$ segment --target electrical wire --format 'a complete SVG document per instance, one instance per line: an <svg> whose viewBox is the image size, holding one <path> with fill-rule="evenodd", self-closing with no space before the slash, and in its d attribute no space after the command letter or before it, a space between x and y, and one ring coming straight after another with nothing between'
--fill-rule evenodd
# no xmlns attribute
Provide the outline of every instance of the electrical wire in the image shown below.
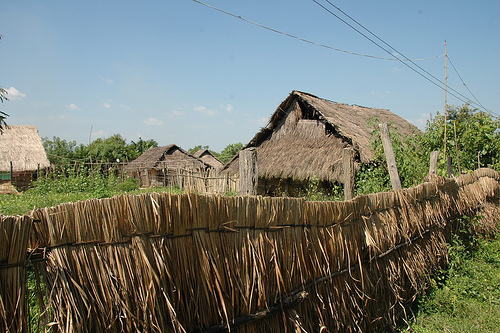
<svg viewBox="0 0 500 333"><path fill-rule="evenodd" d="M198 0L191 0L194 2L227 15L245 22L281 35L314 45L329 49L334 51L346 53L352 55L361 56L375 59L384 60L399 61L413 71L440 89L445 91L445 85L449 89L448 93L460 101L465 104L474 104L478 106L489 113L494 114L491 110L486 109L478 100L464 82L451 62L452 66L464 85L474 98L475 102L470 99L453 88L447 85L441 80L414 62L444 57L440 55L428 58L410 59L386 42L330 1L326 0L325 1L385 45L391 50L389 50L381 45L348 22L323 5L316 0L312 1L374 44L394 58L381 57L344 50L296 36L264 25L244 18L240 15L238 15L208 4ZM410 63L418 68L418 70L408 64ZM393 52L397 54L396 56Z"/></svg>
<svg viewBox="0 0 500 333"><path fill-rule="evenodd" d="M411 66L407 63L397 57L396 58L400 61L406 66L411 69L418 74L441 89L444 90L445 83L438 78L433 75L400 52L390 45L345 12L328 0L324 0L329 4L340 12L377 39L387 46L392 50L403 57L403 58L434 79L434 81ZM367 36L359 30L320 3L316 0L311 0L322 8L354 30L373 43L386 52L392 54L391 52L380 45L371 38ZM486 111L491 113L491 111L486 109L481 103L476 103L472 101L467 97L451 87L448 86L449 89L455 93L449 92L448 93L464 103L472 103L482 108ZM457 95L461 96L462 98L458 97ZM438 83L434 82L437 81ZM437 84L440 83L441 85Z"/></svg>
<svg viewBox="0 0 500 333"><path fill-rule="evenodd" d="M400 59L394 58L389 58L381 57L365 54L358 53L346 50L336 48L325 44L319 43L303 38L269 27L244 18L242 16L234 14L203 2L198 0L192 0L192 1L235 18L239 19L245 22L256 26L273 32L279 34L307 43L329 49L334 51L346 53L352 55L361 56L376 59L382 60L401 61ZM420 61L438 58L445 55L437 55L437 56L426 58L413 59L412 61ZM410 62L410 59L406 60Z"/></svg>
<svg viewBox="0 0 500 333"><path fill-rule="evenodd" d="M459 73L458 72L456 68L453 63L449 57L450 56L447 56L447 60L449 61L453 68L455 72L461 81L462 83L473 97L480 106L484 109L486 109L479 101L466 84Z"/></svg>

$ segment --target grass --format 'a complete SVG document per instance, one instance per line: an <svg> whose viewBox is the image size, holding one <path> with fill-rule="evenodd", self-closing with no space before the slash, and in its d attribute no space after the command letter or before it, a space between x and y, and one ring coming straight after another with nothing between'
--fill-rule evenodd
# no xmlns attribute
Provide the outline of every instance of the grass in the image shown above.
<svg viewBox="0 0 500 333"><path fill-rule="evenodd" d="M19 194L8 194L0 196L0 214L7 215L15 215L26 214L35 209L45 207L49 207L66 202L72 202L97 198L105 198L127 193L130 194L137 194L155 192L163 192L182 193L182 191L175 187L160 187L140 189L137 180L129 178L123 180L113 177L106 178L101 175L97 174L92 176L80 175L61 176L50 179L43 178L34 183L33 187L26 191Z"/></svg>
<svg viewBox="0 0 500 333"><path fill-rule="evenodd" d="M456 237L450 247L450 264L448 270L439 272L432 281L431 287L428 291L418 302L416 317L399 332L416 332L420 333L441 332L465 333L484 332L498 332L500 325L500 238L497 233L492 239L476 239L474 249L467 242Z"/></svg>

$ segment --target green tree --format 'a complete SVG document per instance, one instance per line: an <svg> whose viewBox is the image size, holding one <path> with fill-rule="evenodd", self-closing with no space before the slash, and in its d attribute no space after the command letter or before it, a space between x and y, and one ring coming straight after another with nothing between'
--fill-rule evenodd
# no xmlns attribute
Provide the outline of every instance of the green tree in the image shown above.
<svg viewBox="0 0 500 333"><path fill-rule="evenodd" d="M128 161L131 152L127 145L126 140L119 134L115 134L108 138L104 139L100 138L95 140L85 148L86 156L90 161L95 162L107 163L111 162L122 161Z"/></svg>
<svg viewBox="0 0 500 333"><path fill-rule="evenodd" d="M199 150L202 149L209 149L209 146L207 145L198 145L188 150L189 154L193 155L195 153Z"/></svg>
<svg viewBox="0 0 500 333"><path fill-rule="evenodd" d="M446 125L446 141L445 138L445 116L439 113L432 119L428 121L425 133L422 135L420 143L423 151L429 152L434 150L438 150L442 152L441 166L445 165L444 155L445 145L446 143L446 155L452 157L454 170L461 171L473 170L490 164L496 168L500 167L500 139L499 128L500 122L490 114L470 107L467 103L459 107L449 106L447 110ZM440 168L446 170L446 168L442 167Z"/></svg>
<svg viewBox="0 0 500 333"><path fill-rule="evenodd" d="M42 141L49 160L52 164L59 165L68 165L81 158L81 151L83 151L84 147L83 145L77 145L76 141L67 141L58 137L54 137L50 140L47 138L43 138Z"/></svg>
<svg viewBox="0 0 500 333"><path fill-rule="evenodd" d="M500 140L499 121L490 114L473 109L466 104L459 107L449 107L447 117L439 113L427 123L425 131L408 138L403 138L397 133L397 129L390 123L391 139L401 182L403 187L415 186L423 181L428 173L430 153L437 150L441 152L438 173L443 176L447 176L446 160L444 153L446 144L446 155L452 157L455 173L472 170L491 164L495 169L500 169ZM358 194L378 192L391 189L386 162L376 120L371 122L374 126L372 137L372 143L375 154L373 162L361 166L361 170L356 174L356 190ZM446 142L445 140L445 123L446 125Z"/></svg>
<svg viewBox="0 0 500 333"><path fill-rule="evenodd" d="M158 142L153 139L148 140L144 140L140 137L138 141L137 142L131 141L131 143L127 146L129 150L129 155L128 157L129 161L132 160L136 159L138 157L146 151L152 148L158 147Z"/></svg>
<svg viewBox="0 0 500 333"><path fill-rule="evenodd" d="M243 148L243 144L241 143L233 143L235 144L230 144L224 148L221 152L218 157L221 162L225 164L231 160L235 155L239 153L239 151Z"/></svg>

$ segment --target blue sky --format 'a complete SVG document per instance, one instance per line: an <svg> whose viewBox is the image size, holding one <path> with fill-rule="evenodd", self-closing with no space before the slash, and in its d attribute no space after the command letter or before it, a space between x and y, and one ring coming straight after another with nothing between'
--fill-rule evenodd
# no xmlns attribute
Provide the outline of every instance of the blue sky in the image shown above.
<svg viewBox="0 0 500 333"><path fill-rule="evenodd" d="M36 124L42 137L58 137L87 144L91 140L120 133L126 140L155 139L161 145L175 143L186 149L205 144L217 152L233 142L247 143L292 90L300 90L338 102L388 109L422 128L430 115L443 110L444 92L400 62L353 55L310 44L261 28L189 0L163 1L18 1L3 1L0 13L0 86L8 90L10 100L1 105L0 109L9 114L8 124ZM500 111L500 1L428 0L413 1L379 0L331 1L409 59L431 58L414 62L444 82L444 41L447 40L449 58L469 88L484 107L498 115ZM205 3L274 29L335 48L385 58L390 56L311 0L206 0ZM458 92L475 101L449 63L447 84ZM464 104L458 99L448 94L448 103L454 105ZM325 0L316 0L340 16Z"/></svg>

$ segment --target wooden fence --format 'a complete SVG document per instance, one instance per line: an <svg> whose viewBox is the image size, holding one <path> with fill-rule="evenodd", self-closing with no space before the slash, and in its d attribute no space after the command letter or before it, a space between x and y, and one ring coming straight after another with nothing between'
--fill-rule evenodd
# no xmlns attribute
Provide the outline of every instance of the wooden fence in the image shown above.
<svg viewBox="0 0 500 333"><path fill-rule="evenodd" d="M445 261L447 227L456 215L473 214L491 200L498 209L500 175L491 169L481 169L472 174L453 179L433 177L432 181L413 188L361 196L345 202L309 202L298 198L229 197L196 195L145 194L64 204L34 211L32 223L23 220L20 225L31 225L15 239L5 217L0 225L4 238L13 240L4 248L0 242L0 300L14 299L0 304L1 328L13 332L25 330L25 312L16 310L24 307L21 287L11 290L4 281L16 280L15 272L23 267L23 240L30 234L30 249L42 249L46 259L41 264L50 302L51 330L63 332L221 332L238 328L238 332L279 332L303 330L309 332L370 331L392 325L427 281L432 271ZM12 260L5 262L7 248L17 253Z"/></svg>

